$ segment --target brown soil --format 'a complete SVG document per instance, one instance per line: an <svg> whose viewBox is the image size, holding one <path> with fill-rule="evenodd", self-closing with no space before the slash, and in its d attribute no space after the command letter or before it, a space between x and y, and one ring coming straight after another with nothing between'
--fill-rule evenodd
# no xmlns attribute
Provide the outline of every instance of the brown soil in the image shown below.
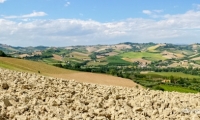
<svg viewBox="0 0 200 120"><path fill-rule="evenodd" d="M22 58L30 56L31 55L26 54L22 54L18 56L21 58Z"/></svg>
<svg viewBox="0 0 200 120"><path fill-rule="evenodd" d="M78 52L73 52L70 54L75 55L88 57L89 54L86 54Z"/></svg>
<svg viewBox="0 0 200 120"><path fill-rule="evenodd" d="M94 83L106 85L122 86L127 87L135 87L137 84L132 81L131 80L118 77L110 76L112 75L98 74L94 73L80 72L76 72L78 73L66 74L50 74L50 76L59 78L68 79L74 79L76 81L90 83Z"/></svg>
<svg viewBox="0 0 200 120"><path fill-rule="evenodd" d="M38 51L36 52L34 52L33 55L42 55L42 52Z"/></svg>
<svg viewBox="0 0 200 120"><path fill-rule="evenodd" d="M181 58L185 56L183 54L179 54L166 51L165 51L160 54L164 55L162 56L168 59L177 58Z"/></svg>
<svg viewBox="0 0 200 120"><path fill-rule="evenodd" d="M63 58L61 56L54 54L53 55L53 59L60 61L62 61Z"/></svg>
<svg viewBox="0 0 200 120"><path fill-rule="evenodd" d="M85 49L89 52L93 52L97 50L95 47L88 47Z"/></svg>
<svg viewBox="0 0 200 120"><path fill-rule="evenodd" d="M130 45L122 44L118 44L120 45L115 45L116 49L118 50L131 48L131 46Z"/></svg>
<svg viewBox="0 0 200 120"><path fill-rule="evenodd" d="M113 56L118 54L120 53L115 52L111 52L104 55L106 55Z"/></svg>
<svg viewBox="0 0 200 120"><path fill-rule="evenodd" d="M190 59L193 60L200 60L200 57L195 57L197 58Z"/></svg>
<svg viewBox="0 0 200 120"><path fill-rule="evenodd" d="M101 58L105 58L105 56L98 55L96 56L99 60Z"/></svg>

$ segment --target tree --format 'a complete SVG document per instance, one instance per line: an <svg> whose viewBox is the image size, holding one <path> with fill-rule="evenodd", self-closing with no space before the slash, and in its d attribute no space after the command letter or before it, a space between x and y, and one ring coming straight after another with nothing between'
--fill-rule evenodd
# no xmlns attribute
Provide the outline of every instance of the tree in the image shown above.
<svg viewBox="0 0 200 120"><path fill-rule="evenodd" d="M174 76L171 75L169 79L170 79L171 83L175 83L175 81Z"/></svg>
<svg viewBox="0 0 200 120"><path fill-rule="evenodd" d="M88 56L93 60L96 60L97 56L96 58L96 53L92 53L91 55Z"/></svg>
<svg viewBox="0 0 200 120"><path fill-rule="evenodd" d="M116 73L118 72L114 69L110 69L109 72L109 74L114 75L118 74Z"/></svg>
<svg viewBox="0 0 200 120"><path fill-rule="evenodd" d="M7 56L4 52L0 50L0 57L7 57Z"/></svg>

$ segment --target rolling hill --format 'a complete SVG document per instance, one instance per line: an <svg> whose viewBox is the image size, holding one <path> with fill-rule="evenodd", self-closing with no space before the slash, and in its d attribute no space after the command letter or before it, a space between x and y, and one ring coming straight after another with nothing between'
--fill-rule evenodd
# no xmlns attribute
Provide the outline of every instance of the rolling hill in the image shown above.
<svg viewBox="0 0 200 120"><path fill-rule="evenodd" d="M0 49L6 54L14 58L21 58L21 60L17 59L4 60L9 58L4 58L0 64L1 67L17 70L27 71L37 73L48 76L63 78L68 79L73 79L84 82L104 84L108 85L129 86L134 86L132 81L126 82L122 78L127 78L132 80L137 83L149 88L154 89L162 89L157 85L162 84L167 85L169 84L161 81L168 79L168 81L172 79L171 76L176 78L175 79L179 82L169 83L175 86L184 87L185 89L196 90L196 92L200 92L199 85L200 81L199 77L188 77L191 76L200 76L200 53L199 55L200 49L199 44L185 45L180 45L168 43L163 44L161 43L136 43L127 42L123 43L108 45L95 45L55 47L46 47L42 46L34 47L16 47L5 45L0 44ZM150 71L156 73L154 76L154 73L149 81L148 75L140 75L140 73L147 73ZM159 72L163 73L159 76L159 80L155 82L158 78L156 77ZM86 72L79 72L77 71L88 71ZM103 73L101 74L93 74L95 73ZM164 75L163 72L167 72ZM24 61L29 60L31 61Z"/></svg>

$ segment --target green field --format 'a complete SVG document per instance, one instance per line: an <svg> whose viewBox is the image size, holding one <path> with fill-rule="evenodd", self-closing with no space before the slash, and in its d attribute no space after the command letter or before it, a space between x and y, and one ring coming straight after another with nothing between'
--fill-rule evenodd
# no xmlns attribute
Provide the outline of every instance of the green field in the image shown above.
<svg viewBox="0 0 200 120"><path fill-rule="evenodd" d="M107 57L107 62L110 64L121 64L128 65L132 63L126 61L120 58L122 57L119 56L111 56Z"/></svg>
<svg viewBox="0 0 200 120"><path fill-rule="evenodd" d="M60 62L51 58L44 58L42 61L48 64L55 64Z"/></svg>
<svg viewBox="0 0 200 120"><path fill-rule="evenodd" d="M179 54L180 52L180 54L184 53L189 56L189 55L193 55L195 53L193 51L187 50L180 50Z"/></svg>
<svg viewBox="0 0 200 120"><path fill-rule="evenodd" d="M158 53L143 52L129 52L125 53L119 55L124 58L129 58L136 59L141 58L152 61L164 60L167 58L162 57L162 55Z"/></svg>
<svg viewBox="0 0 200 120"><path fill-rule="evenodd" d="M96 66L101 65L107 65L109 63L105 62L97 62L91 61L86 64L88 65L92 65Z"/></svg>
<svg viewBox="0 0 200 120"><path fill-rule="evenodd" d="M164 85L158 85L166 91L168 91L172 92L173 91L185 93L198 93L198 91L193 90L183 87L176 86Z"/></svg>
<svg viewBox="0 0 200 120"><path fill-rule="evenodd" d="M150 72L146 74L149 75L153 75L151 76L158 75L168 77L172 76L176 77L189 78L189 79L196 78L200 78L200 76L192 75L179 72Z"/></svg>
<svg viewBox="0 0 200 120"><path fill-rule="evenodd" d="M156 50L159 46L160 45L154 45L156 46L152 46L146 49L150 52L158 52L160 51Z"/></svg>
<svg viewBox="0 0 200 120"><path fill-rule="evenodd" d="M196 64L200 64L200 60L196 60L195 62Z"/></svg>

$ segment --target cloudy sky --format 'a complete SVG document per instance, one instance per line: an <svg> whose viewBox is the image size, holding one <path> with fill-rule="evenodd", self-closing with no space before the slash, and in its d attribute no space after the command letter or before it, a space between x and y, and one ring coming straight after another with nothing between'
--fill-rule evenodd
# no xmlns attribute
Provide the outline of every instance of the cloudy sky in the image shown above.
<svg viewBox="0 0 200 120"><path fill-rule="evenodd" d="M95 44L113 44L123 42L137 42L141 43L145 42L166 43L188 44L200 42L200 0L0 0L0 43L16 46L35 46L39 45L52 46L88 45Z"/></svg>

